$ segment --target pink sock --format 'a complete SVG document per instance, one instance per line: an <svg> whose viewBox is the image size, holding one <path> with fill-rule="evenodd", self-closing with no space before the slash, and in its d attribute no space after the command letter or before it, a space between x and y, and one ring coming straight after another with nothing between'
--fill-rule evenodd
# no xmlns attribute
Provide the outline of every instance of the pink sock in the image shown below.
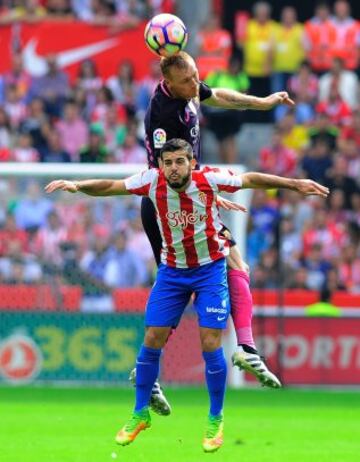
<svg viewBox="0 0 360 462"><path fill-rule="evenodd" d="M238 345L245 344L256 349L252 333L252 327L251 327L253 303L249 285L250 279L247 273L243 271L234 269L230 269L228 272L228 279L231 307L231 313L236 333Z"/></svg>

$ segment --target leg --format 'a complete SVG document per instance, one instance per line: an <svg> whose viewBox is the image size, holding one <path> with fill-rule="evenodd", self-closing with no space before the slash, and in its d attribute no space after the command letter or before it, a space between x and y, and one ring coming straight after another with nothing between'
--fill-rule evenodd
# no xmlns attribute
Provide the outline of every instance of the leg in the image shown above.
<svg viewBox="0 0 360 462"><path fill-rule="evenodd" d="M186 306L189 296L188 290L183 285L178 275L175 270L164 265L160 265L158 271L156 283L153 287L146 307L145 324L147 327L143 344L139 353L136 364L136 399L135 408L132 417L118 433L116 437L116 442L121 445L125 445L130 443L135 439L139 432L151 426L150 412L148 408L154 384L159 371L159 363L162 349L165 344L170 332L172 325L177 325Z"/></svg>
<svg viewBox="0 0 360 462"><path fill-rule="evenodd" d="M234 365L251 373L256 376L263 386L268 386L272 388L277 388L281 387L281 383L273 373L268 369L263 360L259 355L256 348L252 333L252 322L253 302L249 284L250 282L248 266L242 259L237 246L232 246L227 260L228 266L228 279L231 307L231 312L239 348L234 354L232 358Z"/></svg>
<svg viewBox="0 0 360 462"><path fill-rule="evenodd" d="M115 440L119 445L126 445L131 443L141 431L151 427L151 418L149 412L148 407L153 386L156 380L159 370L159 362L162 349L171 328L169 327L147 327L144 342L141 348L136 361L136 399L134 411L131 418L117 434Z"/></svg>
<svg viewBox="0 0 360 462"><path fill-rule="evenodd" d="M195 300L194 305L199 317L200 335L204 361L205 361L205 373L210 402L210 408L203 446L204 452L213 452L220 448L223 442L223 414L222 414L226 384L227 368L226 362L221 344L222 330L225 328L230 309L229 302L225 261L221 260L208 265L204 270L204 278L195 288Z"/></svg>
<svg viewBox="0 0 360 462"><path fill-rule="evenodd" d="M252 321L253 303L249 283L250 285L249 270L248 265L242 260L239 248L235 245L230 248L230 254L227 259L228 269L228 279L231 308L231 313L234 324L238 345L242 345L245 350L247 347L249 352L256 352L256 348L252 333Z"/></svg>

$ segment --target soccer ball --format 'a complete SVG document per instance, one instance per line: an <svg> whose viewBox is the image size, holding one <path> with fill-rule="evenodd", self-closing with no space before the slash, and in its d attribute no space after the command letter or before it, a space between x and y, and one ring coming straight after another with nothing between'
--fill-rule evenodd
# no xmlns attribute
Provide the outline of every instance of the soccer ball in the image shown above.
<svg viewBox="0 0 360 462"><path fill-rule="evenodd" d="M161 56L168 57L179 52L180 51L185 48L188 38L187 30L183 22L176 16L169 14L159 14L151 19L148 23L145 28L144 36L146 44L151 51Z"/></svg>

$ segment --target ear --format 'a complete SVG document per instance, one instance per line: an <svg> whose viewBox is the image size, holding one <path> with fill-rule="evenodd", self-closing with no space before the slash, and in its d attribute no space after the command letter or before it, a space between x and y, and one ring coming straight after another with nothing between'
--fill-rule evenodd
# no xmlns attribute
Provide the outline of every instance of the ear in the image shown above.
<svg viewBox="0 0 360 462"><path fill-rule="evenodd" d="M194 158L190 161L191 167L192 168L190 169L195 170L196 166L197 163L195 158Z"/></svg>
<svg viewBox="0 0 360 462"><path fill-rule="evenodd" d="M163 162L161 158L162 157L158 157L158 162L160 170L161 169L163 169Z"/></svg>

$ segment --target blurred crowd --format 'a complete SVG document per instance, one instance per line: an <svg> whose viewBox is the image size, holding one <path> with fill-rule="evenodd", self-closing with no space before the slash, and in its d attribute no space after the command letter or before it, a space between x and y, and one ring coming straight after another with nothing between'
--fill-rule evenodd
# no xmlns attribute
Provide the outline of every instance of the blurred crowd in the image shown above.
<svg viewBox="0 0 360 462"><path fill-rule="evenodd" d="M311 178L330 187L332 192L328 200L304 199L292 192L283 193L255 191L249 215L247 259L252 269L252 285L258 288L275 288L281 285L291 288L360 291L360 124L358 51L360 44L360 23L352 18L349 1L337 0L332 11L325 2L315 6L314 17L301 24L293 7L284 7L279 22L272 20L270 3L258 2L254 6L252 15L240 14L236 30L231 33L222 28L218 15L210 13L197 38L197 61L201 77L211 86L228 88L261 96L286 88L296 103L295 108L279 107L270 112L203 111L203 130L212 131L218 141L220 161L224 163L244 163L236 138L244 122L272 122L274 127L272 137L258 154L256 165L260 171L281 175ZM143 116L160 75L158 60L154 60L147 77L137 82L134 77L134 62L119 62L117 74L103 80L93 60L82 61L76 80L70 82L67 74L57 66L56 54L47 57L47 74L34 78L24 70L21 49L13 57L11 70L0 77L0 162L40 162L145 163L146 157L143 136ZM152 284L154 269L151 252L139 220L139 204L136 199L112 200L71 199L61 194L55 202L43 196L40 183L2 180L0 204L0 281L13 284L58 281L81 285L88 299L86 307L99 303L111 309L111 288ZM33 21L55 16L62 20L75 18L113 26L115 22L125 28L132 27L150 15L176 7L176 2L84 0L1 1L0 25L22 20Z"/></svg>

